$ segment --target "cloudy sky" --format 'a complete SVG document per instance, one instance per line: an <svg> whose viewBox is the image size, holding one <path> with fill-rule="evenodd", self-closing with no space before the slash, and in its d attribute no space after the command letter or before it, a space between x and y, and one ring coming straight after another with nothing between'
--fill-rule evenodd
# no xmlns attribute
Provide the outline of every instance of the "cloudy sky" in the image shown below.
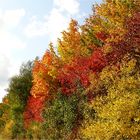
<svg viewBox="0 0 140 140"><path fill-rule="evenodd" d="M92 4L101 2L101 0L0 0L0 102L2 98L6 93L5 89L7 88L8 84L8 79L12 76L19 73L18 72L21 64L29 60L33 60L37 56L41 57L47 48L50 41L55 43L57 39L61 35L60 32L67 28L70 20L72 18L76 19L81 25L84 21L84 18L88 16L91 12Z"/></svg>

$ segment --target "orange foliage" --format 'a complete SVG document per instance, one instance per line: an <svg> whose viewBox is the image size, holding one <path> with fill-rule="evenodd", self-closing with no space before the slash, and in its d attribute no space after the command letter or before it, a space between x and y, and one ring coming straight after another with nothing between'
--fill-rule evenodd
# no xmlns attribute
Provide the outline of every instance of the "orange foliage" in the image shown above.
<svg viewBox="0 0 140 140"><path fill-rule="evenodd" d="M49 86L45 78L46 78L46 75L48 71L46 67L41 62L37 61L36 61L34 65L33 72L33 86L31 90L31 95L35 97L46 96L48 95L48 90Z"/></svg>

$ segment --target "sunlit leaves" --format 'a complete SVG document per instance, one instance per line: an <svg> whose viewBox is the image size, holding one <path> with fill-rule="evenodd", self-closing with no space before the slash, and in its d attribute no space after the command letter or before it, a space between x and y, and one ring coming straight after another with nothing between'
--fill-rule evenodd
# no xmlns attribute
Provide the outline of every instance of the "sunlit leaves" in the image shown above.
<svg viewBox="0 0 140 140"><path fill-rule="evenodd" d="M10 138L41 139L61 139L94 140L133 139L138 140L140 136L140 56L140 2L137 0L105 0L102 4L94 6L92 15L90 15L82 26L78 25L77 21L71 20L68 29L62 32L62 37L58 41L55 49L52 43L50 43L49 48L44 54L42 58L35 60L33 68L29 65L25 68L21 68L20 75L12 78L9 87L8 96L3 99L3 102L0 106L0 127L3 132L1 134Z"/></svg>
<svg viewBox="0 0 140 140"><path fill-rule="evenodd" d="M63 63L67 63L71 61L75 58L80 56L84 56L88 55L89 49L88 51L87 47L83 46L81 43L82 39L81 41L81 33L80 33L81 31L77 22L78 21L76 21L72 19L69 25L69 27L67 31L63 31L62 34L62 38L60 39L58 39L58 52L61 57L61 59L65 62Z"/></svg>
<svg viewBox="0 0 140 140"><path fill-rule="evenodd" d="M103 74L101 77L106 87L107 91L107 95L99 95L95 97L91 104L90 103L89 108L91 108L95 110L95 117L94 119L88 118L83 124L80 131L84 138L87 139L106 139L104 140L113 139L121 139L125 138L132 139L138 139L140 135L139 134L140 128L139 124L140 116L139 118L140 113L140 109L139 105L140 99L140 92L138 83L140 82L138 77L140 77L139 72L134 74L133 76L131 75L133 70L135 69L135 61L131 59L128 63L123 61L120 71L114 67L110 68L108 72L108 75L107 73L105 74L106 69L101 73Z"/></svg>

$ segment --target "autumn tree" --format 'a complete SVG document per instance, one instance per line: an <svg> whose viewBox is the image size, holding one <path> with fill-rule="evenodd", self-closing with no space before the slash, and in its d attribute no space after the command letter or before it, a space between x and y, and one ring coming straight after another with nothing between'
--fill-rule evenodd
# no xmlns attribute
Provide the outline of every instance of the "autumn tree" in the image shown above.
<svg viewBox="0 0 140 140"><path fill-rule="evenodd" d="M139 101L140 101L139 80L140 80L139 71L135 71L136 62L135 58L130 60L124 61L120 64L120 69L119 69L115 66L109 66L105 68L104 69L101 73L101 81L104 85L106 89L107 94L105 95L99 95L95 97L95 98L90 105L89 103L89 108L94 110L95 117L93 118L89 118L85 120L80 130L81 132L82 137L86 139L106 139L104 140L113 139L139 139L140 135L139 130L140 132L139 120L140 122L139 112L140 114Z"/></svg>
<svg viewBox="0 0 140 140"><path fill-rule="evenodd" d="M10 109L4 110L3 109L2 119L5 115L7 120L8 119L10 119L5 121L5 127L3 131L3 132L6 132L3 135L6 133L7 137L9 136L9 138L23 138L25 134L24 124L23 119L23 114L27 101L30 91L30 90L32 86L32 70L33 62L29 61L28 62L21 65L19 75L14 76L10 79L10 83L8 88L7 90L8 94L6 96L3 100L3 104L2 107L6 106ZM8 114L8 115L5 114L9 113Z"/></svg>
<svg viewBox="0 0 140 140"><path fill-rule="evenodd" d="M93 12L86 20L84 24L80 26L77 21L72 19L67 30L62 32L62 37L59 38L55 50L52 43L50 43L49 48L40 59L36 59L34 63L28 63L21 68L20 74L12 78L8 90L8 94L0 105L0 128L3 136L7 136L9 138L24 139L46 139L91 140L110 140L131 139L138 140L140 136L140 89L140 33L140 2L137 0L105 0L102 4L93 6Z"/></svg>

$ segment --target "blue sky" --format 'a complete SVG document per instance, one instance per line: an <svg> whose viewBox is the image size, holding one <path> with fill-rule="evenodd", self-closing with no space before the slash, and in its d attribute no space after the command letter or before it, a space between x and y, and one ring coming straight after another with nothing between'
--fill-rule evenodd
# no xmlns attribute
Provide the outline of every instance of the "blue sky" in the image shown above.
<svg viewBox="0 0 140 140"><path fill-rule="evenodd" d="M8 86L8 79L12 76L19 73L18 72L21 64L29 60L33 60L37 56L41 57L47 48L50 41L56 44L57 37L61 37L61 32L68 27L68 24L71 18L75 19L81 24L83 23L85 18L91 13L92 5L93 4L102 2L100 0L0 0L0 102L2 98L6 94L5 90Z"/></svg>

